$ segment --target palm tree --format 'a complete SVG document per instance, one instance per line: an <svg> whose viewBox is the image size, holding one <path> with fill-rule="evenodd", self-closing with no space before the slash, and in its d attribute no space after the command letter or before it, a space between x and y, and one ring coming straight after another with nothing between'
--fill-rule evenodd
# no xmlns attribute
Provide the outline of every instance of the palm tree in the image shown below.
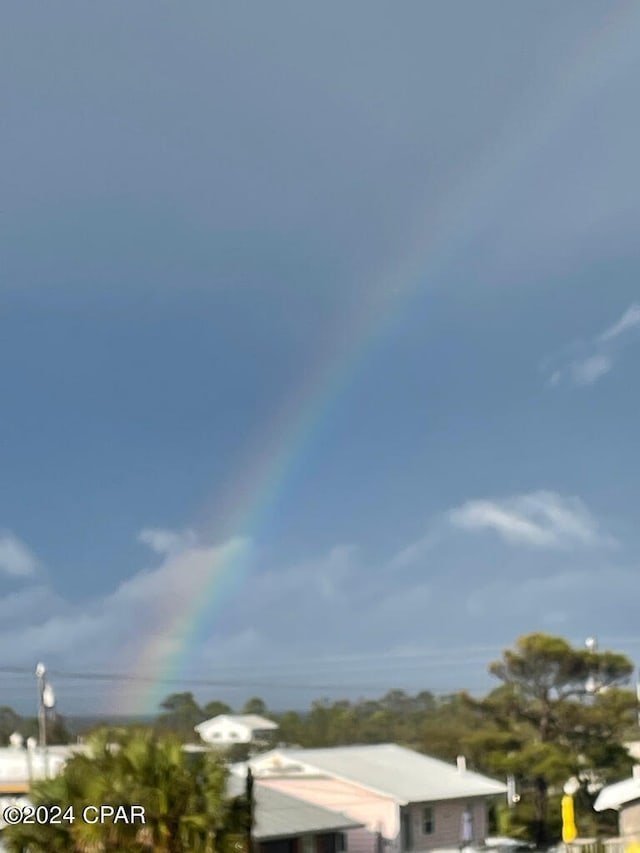
<svg viewBox="0 0 640 853"><path fill-rule="evenodd" d="M5 830L5 839L9 853L146 853L224 853L238 850L239 839L245 838L248 811L243 798L227 799L225 795L226 771L221 759L213 753L186 754L177 737L160 735L150 730L133 731L101 731L90 740L88 754L74 756L67 764L61 776L35 785L32 794L34 805L59 805L63 811L69 806L73 807L75 822L54 826L15 826ZM87 823L81 817L86 806L103 804L118 807L142 806L146 823Z"/></svg>

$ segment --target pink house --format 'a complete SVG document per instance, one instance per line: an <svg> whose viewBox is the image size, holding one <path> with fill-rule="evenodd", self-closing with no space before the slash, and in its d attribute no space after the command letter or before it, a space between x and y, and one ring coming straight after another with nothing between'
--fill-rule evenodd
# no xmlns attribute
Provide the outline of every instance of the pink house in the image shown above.
<svg viewBox="0 0 640 853"><path fill-rule="evenodd" d="M392 744L321 749L276 749L250 759L250 765L257 783L342 813L364 825L347 833L349 853L381 853L383 847L395 853L429 850L482 842L487 834L487 805L491 798L506 795L506 785L467 770L462 760L456 766ZM240 775L246 773L246 765L235 765L231 771Z"/></svg>

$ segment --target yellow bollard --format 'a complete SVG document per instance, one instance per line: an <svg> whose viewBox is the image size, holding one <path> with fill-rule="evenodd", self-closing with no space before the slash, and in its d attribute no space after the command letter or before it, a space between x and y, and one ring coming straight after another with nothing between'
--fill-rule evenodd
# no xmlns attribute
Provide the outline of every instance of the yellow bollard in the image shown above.
<svg viewBox="0 0 640 853"><path fill-rule="evenodd" d="M562 825L562 838L564 843L568 844L575 840L577 836L577 829L575 823L574 806L573 797L569 795L564 795L561 801ZM632 852L635 853L640 853L640 850Z"/></svg>

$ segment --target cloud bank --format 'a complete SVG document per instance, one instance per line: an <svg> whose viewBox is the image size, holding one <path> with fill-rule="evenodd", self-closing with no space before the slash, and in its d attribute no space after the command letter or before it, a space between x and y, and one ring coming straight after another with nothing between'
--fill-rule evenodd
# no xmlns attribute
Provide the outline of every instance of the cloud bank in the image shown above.
<svg viewBox="0 0 640 853"><path fill-rule="evenodd" d="M406 653L409 648L456 649L476 635L486 644L506 645L525 630L585 630L595 618L598 626L606 616L614 631L626 606L602 569L602 546L612 542L583 500L549 491L534 491L508 497L470 500L429 521L424 536L400 546L385 559L371 560L362 548L346 543L292 564L264 563L265 555L237 538L210 546L198 542L194 532L147 528L137 538L154 549L156 565L137 571L106 594L77 602L59 595L53 587L24 574L22 587L0 598L0 664L30 667L40 658L53 670L139 673L140 652L151 645L166 656L190 644L181 677L218 681L204 692L238 705L258 691L277 707L299 707L307 701L313 685L341 682L343 695L375 684L423 688L468 687L488 677L477 653L462 656L454 669L442 666L443 655ZM125 713L139 711L150 686L148 682L63 682L59 687L62 714L71 706ZM176 621L175 613L189 613L214 572L240 552L248 554L249 574L224 602L212 599L197 643L191 644L185 619ZM631 587L631 569L613 567L622 586ZM188 683L160 687L165 693L193 686ZM152 680L161 674L156 662L147 676ZM575 583L575 596L563 592Z"/></svg>

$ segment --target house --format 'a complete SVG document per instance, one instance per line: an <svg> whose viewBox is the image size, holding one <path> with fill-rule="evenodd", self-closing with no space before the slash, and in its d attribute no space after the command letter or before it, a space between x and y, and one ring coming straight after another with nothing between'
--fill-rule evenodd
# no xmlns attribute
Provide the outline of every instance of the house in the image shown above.
<svg viewBox="0 0 640 853"><path fill-rule="evenodd" d="M30 804L28 798L31 786L34 781L59 775L69 758L73 755L86 749L81 745L65 746L52 745L43 749L28 743L25 746L21 737L11 736L12 745L8 747L0 747L0 830L4 828L2 814L5 808L10 805L26 806ZM0 853L3 849L0 843Z"/></svg>
<svg viewBox="0 0 640 853"><path fill-rule="evenodd" d="M640 741L627 741L624 745L628 753L633 760L640 763ZM640 703L640 694L637 699Z"/></svg>
<svg viewBox="0 0 640 853"><path fill-rule="evenodd" d="M195 726L195 730L206 743L211 744L227 745L239 743L246 744L268 740L274 731L278 729L278 725L273 721L260 716L251 714L243 715L222 714L207 720Z"/></svg>
<svg viewBox="0 0 640 853"><path fill-rule="evenodd" d="M363 824L363 828L348 831L350 853L376 853L383 843L393 851L424 851L481 842L487 834L487 807L492 798L506 795L506 785L466 769L464 759L453 765L393 744L319 749L275 749L255 757L245 764L232 766L232 772L244 775L248 764L261 785L343 813Z"/></svg>
<svg viewBox="0 0 640 853"><path fill-rule="evenodd" d="M340 853L347 850L345 831L357 829L361 826L358 822L342 814L257 783L253 789L253 813L254 821L252 835L255 853ZM244 793L244 779L230 777L227 794L234 796Z"/></svg>
<svg viewBox="0 0 640 853"><path fill-rule="evenodd" d="M619 832L621 838L633 838L640 839L640 766L636 766L632 777L628 779L602 788L594 804L594 809L601 812L610 809L618 810Z"/></svg>
<svg viewBox="0 0 640 853"><path fill-rule="evenodd" d="M30 745L23 745L22 740L12 740L13 745L8 747L0 747L0 795L15 795L28 793L32 781L58 775L70 757L78 752L82 752L86 748L81 745L54 745L43 748Z"/></svg>

